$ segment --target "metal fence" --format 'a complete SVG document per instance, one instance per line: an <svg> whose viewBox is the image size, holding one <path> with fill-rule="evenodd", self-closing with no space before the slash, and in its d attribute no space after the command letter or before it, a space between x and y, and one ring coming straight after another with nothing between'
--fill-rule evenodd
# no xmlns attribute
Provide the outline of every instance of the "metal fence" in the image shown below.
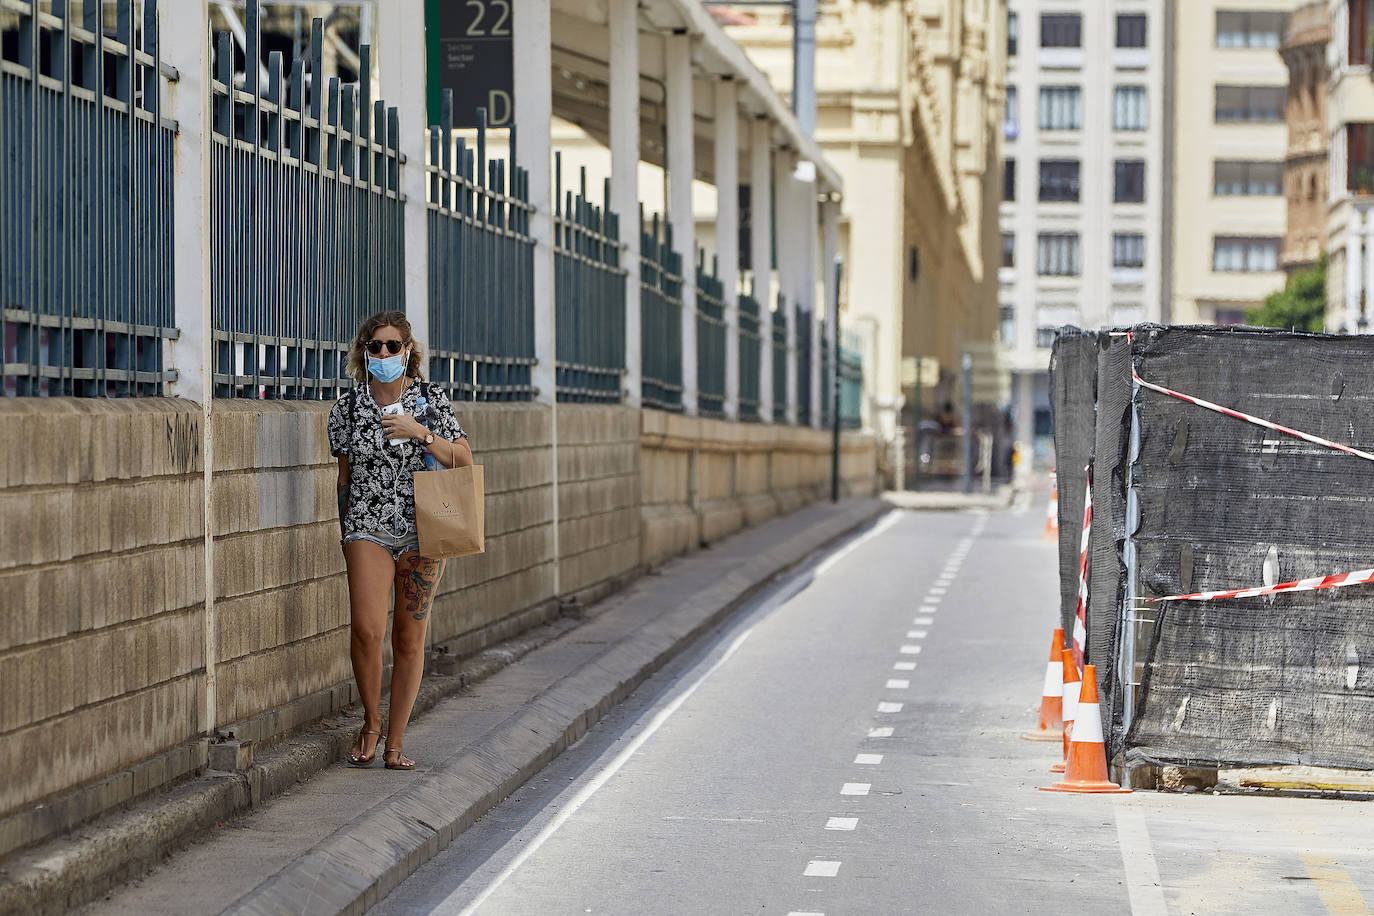
<svg viewBox="0 0 1374 916"><path fill-rule="evenodd" d="M759 406L762 338L760 328L759 304L752 294L740 294L739 299L739 359L738 364L739 420L754 421L760 419Z"/></svg>
<svg viewBox="0 0 1374 916"><path fill-rule="evenodd" d="M487 158L485 111L479 108L475 150L467 147L464 138L453 139L452 93L445 89L440 125L431 127L427 190L428 281L430 347L429 368L430 378L457 400L505 401L530 400L536 393L532 383L532 368L535 363L533 261L527 172L513 164L516 134L510 130L508 159Z"/></svg>
<svg viewBox="0 0 1374 916"><path fill-rule="evenodd" d="M788 312L785 295L779 294L777 298L777 307L772 316L772 338L771 342L773 362L772 366L773 380L773 420L778 423L785 422L787 418L787 334Z"/></svg>
<svg viewBox="0 0 1374 916"><path fill-rule="evenodd" d="M362 319L379 310L403 307L403 199L400 189L397 112L370 97L370 48L362 46L359 85L341 86L336 78L322 86L322 19L313 20L307 101L306 61L295 60L285 81L281 52L270 54L266 89L259 84L258 2L248 0L243 88L236 90L233 49L228 33L218 35L211 89L214 146L211 176L212 261L210 282L213 332L215 395L222 397L331 399L343 388L347 348Z"/></svg>
<svg viewBox="0 0 1374 916"><path fill-rule="evenodd" d="M795 336L797 373L797 423L804 426L812 424L813 410L811 391L812 353L811 347L814 324L811 310L798 306L795 310L797 325Z"/></svg>
<svg viewBox="0 0 1374 916"><path fill-rule="evenodd" d="M857 351L841 345L839 349L840 419L841 426L848 429L856 429L862 426L863 369L861 354Z"/></svg>
<svg viewBox="0 0 1374 916"><path fill-rule="evenodd" d="M831 374L831 349L828 322L822 321L819 325L819 395L820 399L819 408L820 425L824 428L830 428L833 408L834 393L832 388L833 382Z"/></svg>
<svg viewBox="0 0 1374 916"><path fill-rule="evenodd" d="M706 273L704 252L699 251L695 273L697 318L697 358L698 412L703 415L723 417L725 408L726 351L726 326L724 314L724 287L718 277L718 264L713 256L710 274Z"/></svg>
<svg viewBox="0 0 1374 916"><path fill-rule="evenodd" d="M0 7L0 272L0 307L3 311L3 352L0 356L0 391L17 396L117 396L162 394L176 374L165 366L165 342L178 336L174 327L171 177L175 124L163 117L164 84L177 76L159 57L157 0L145 0L141 23L130 0L117 3L115 35L105 34L101 3L82 3L82 20L75 23L65 0L54 0L48 13L37 4L6 0Z"/></svg>
<svg viewBox="0 0 1374 916"><path fill-rule="evenodd" d="M619 216L610 209L609 179L603 185L603 206L598 207L587 199L586 168L581 168L579 193L563 192L561 152L555 155L555 287L557 395L559 400L585 402L619 402L622 398L622 377L625 371L625 272L620 263Z"/></svg>
<svg viewBox="0 0 1374 916"><path fill-rule="evenodd" d="M683 385L682 354L682 258L672 247L671 226L661 225L659 215L654 216L650 228L646 231L641 207L641 303L642 403L646 406L670 410L681 410Z"/></svg>

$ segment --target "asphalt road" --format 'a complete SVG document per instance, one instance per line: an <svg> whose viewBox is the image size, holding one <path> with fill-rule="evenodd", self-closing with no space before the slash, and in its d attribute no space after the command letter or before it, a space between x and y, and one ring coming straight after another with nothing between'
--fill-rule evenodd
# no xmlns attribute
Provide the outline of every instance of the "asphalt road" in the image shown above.
<svg viewBox="0 0 1374 916"><path fill-rule="evenodd" d="M783 583L704 644L657 675L574 746L380 903L373 913L581 914L1102 913L1366 913L1374 898L1374 812L1362 803L1141 792L1116 797L1042 794L1056 745L1024 742L1017 737L1032 723L1056 601L1054 546L1042 538L1043 506L993 513L897 513Z"/></svg>

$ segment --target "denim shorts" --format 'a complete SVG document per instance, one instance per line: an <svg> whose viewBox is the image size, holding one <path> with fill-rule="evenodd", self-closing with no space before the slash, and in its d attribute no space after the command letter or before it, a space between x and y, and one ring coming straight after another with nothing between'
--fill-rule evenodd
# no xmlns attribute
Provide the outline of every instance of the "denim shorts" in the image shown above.
<svg viewBox="0 0 1374 916"><path fill-rule="evenodd" d="M345 535L341 542L342 546L354 541L362 540L377 544L388 550L394 561L398 561L404 553L412 551L418 552L419 547L418 536L415 532L409 532L399 538L385 531L376 531L372 532L356 532Z"/></svg>

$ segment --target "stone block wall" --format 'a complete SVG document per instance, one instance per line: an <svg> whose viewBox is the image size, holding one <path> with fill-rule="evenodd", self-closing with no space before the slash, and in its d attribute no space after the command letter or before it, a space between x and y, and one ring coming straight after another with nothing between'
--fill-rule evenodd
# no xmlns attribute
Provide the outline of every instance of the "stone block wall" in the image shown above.
<svg viewBox="0 0 1374 916"><path fill-rule="evenodd" d="M352 702L347 586L336 509L337 461L328 453L327 402L215 401L208 431L199 404L171 399L0 399L0 423L24 433L0 438L0 603L0 763L8 774L0 791L0 857L204 768L214 731L269 743ZM486 553L447 562L432 614L430 642L462 657L559 616L561 599L595 600L648 567L828 494L831 438L817 430L701 419L616 406L521 404L454 404L486 477ZM873 492L876 458L870 436L846 435L843 463L848 493ZM204 455L210 454L211 550L207 558ZM205 607L207 565L212 577L210 608Z"/></svg>

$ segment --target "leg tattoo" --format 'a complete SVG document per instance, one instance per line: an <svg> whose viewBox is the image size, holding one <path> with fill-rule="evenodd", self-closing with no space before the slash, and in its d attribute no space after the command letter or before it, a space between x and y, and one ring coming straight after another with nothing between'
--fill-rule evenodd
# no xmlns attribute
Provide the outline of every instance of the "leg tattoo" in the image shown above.
<svg viewBox="0 0 1374 916"><path fill-rule="evenodd" d="M442 572L442 561L425 560L420 559L405 573L404 586L404 593L406 604L406 611L417 621L424 620L428 614L431 593Z"/></svg>

